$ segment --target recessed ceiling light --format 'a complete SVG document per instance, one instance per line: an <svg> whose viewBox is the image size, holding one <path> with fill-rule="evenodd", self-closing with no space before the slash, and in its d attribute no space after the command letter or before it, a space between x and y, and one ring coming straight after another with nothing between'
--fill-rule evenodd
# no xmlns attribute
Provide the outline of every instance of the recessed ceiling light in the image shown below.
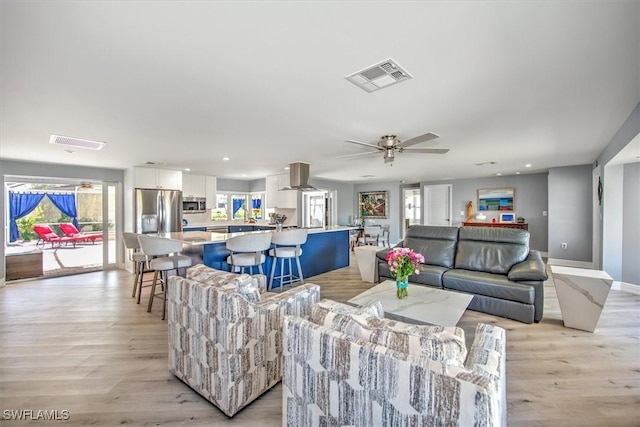
<svg viewBox="0 0 640 427"><path fill-rule="evenodd" d="M227 157L223 157L222 160L224 161L228 161L231 160Z"/></svg>
<svg viewBox="0 0 640 427"><path fill-rule="evenodd" d="M185 167L184 171L188 172L192 170L190 168L186 168Z"/></svg>
<svg viewBox="0 0 640 427"><path fill-rule="evenodd" d="M518 175L521 173L519 172L514 173L517 175Z"/></svg>
<svg viewBox="0 0 640 427"><path fill-rule="evenodd" d="M503 174L499 172L495 174L497 175L495 176L500 176Z"/></svg>
<svg viewBox="0 0 640 427"><path fill-rule="evenodd" d="M291 167L287 166L283 168L286 170L290 170L290 168Z"/></svg>
<svg viewBox="0 0 640 427"><path fill-rule="evenodd" d="M529 168L533 165L529 164L526 164L525 167L527 168Z"/></svg>
<svg viewBox="0 0 640 427"><path fill-rule="evenodd" d="M246 172L245 174L242 174L242 177L246 177L247 176Z"/></svg>

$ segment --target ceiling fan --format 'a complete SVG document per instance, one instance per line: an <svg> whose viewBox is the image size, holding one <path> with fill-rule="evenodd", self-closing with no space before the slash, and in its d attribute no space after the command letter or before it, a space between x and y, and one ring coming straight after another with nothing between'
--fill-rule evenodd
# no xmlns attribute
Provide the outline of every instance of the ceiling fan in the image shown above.
<svg viewBox="0 0 640 427"><path fill-rule="evenodd" d="M405 152L429 154L446 154L450 149L409 148L408 147L421 143L429 141L440 137L433 133L427 133L404 141L397 139L396 135L385 135L375 144L368 143L352 140L347 140L347 142L373 148L377 151L366 152L342 156L339 157L349 157L361 155L372 154L383 152L384 163L390 163L394 161L396 152L401 153Z"/></svg>

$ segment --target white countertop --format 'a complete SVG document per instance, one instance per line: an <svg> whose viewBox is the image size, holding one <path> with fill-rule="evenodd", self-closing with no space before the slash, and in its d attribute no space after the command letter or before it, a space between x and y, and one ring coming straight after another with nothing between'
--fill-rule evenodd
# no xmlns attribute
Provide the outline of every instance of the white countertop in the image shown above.
<svg viewBox="0 0 640 427"><path fill-rule="evenodd" d="M222 243L232 237L248 234L261 233L270 233L275 231L267 230L262 231L243 232L231 233L221 233L213 232L193 231L166 233L161 233L157 236L179 241L183 243L193 245L202 245L210 243ZM344 226L331 226L333 227L313 228L308 229L308 234L312 234L350 230L358 228L356 227Z"/></svg>

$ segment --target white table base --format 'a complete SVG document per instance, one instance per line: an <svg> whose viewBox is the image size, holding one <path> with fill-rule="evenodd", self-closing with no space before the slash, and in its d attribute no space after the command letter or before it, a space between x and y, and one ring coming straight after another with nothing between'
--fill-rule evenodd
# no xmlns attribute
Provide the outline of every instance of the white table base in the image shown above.
<svg viewBox="0 0 640 427"><path fill-rule="evenodd" d="M397 299L395 281L387 280L350 299L349 302L358 305L365 305L372 302L380 301L386 313L400 320L406 320L443 326L456 326L474 295L466 294L438 289L433 287L415 284L410 284L408 290L409 297Z"/></svg>
<svg viewBox="0 0 640 427"><path fill-rule="evenodd" d="M613 280L605 271L558 266L550 266L565 327L594 332L611 287Z"/></svg>
<svg viewBox="0 0 640 427"><path fill-rule="evenodd" d="M354 251L361 276L363 281L373 283L377 282L377 264L376 253L380 248L376 246L355 246Z"/></svg>

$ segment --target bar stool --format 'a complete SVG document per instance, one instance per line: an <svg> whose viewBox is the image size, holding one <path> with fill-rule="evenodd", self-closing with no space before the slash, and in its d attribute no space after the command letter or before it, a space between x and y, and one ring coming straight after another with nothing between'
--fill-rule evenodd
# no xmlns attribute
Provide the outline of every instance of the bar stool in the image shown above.
<svg viewBox="0 0 640 427"><path fill-rule="evenodd" d="M134 268L134 279L132 297L136 297L137 292L137 302L139 305L142 287L144 270L144 264L148 260L146 255L141 251L137 233L123 232L122 237L125 248L127 249L129 261L133 262Z"/></svg>
<svg viewBox="0 0 640 427"><path fill-rule="evenodd" d="M145 255L149 257L158 256L150 260L149 264L149 268L154 271L152 287L148 305L147 312L151 312L154 297L161 295L155 292L159 274L163 289L162 295L163 301L162 319L164 320L166 312L167 277L169 271L176 270L177 275L180 268L186 268L191 266L192 262L190 257L179 254L182 249L182 242L165 238L143 235L138 235L140 246Z"/></svg>
<svg viewBox="0 0 640 427"><path fill-rule="evenodd" d="M268 254L274 258L272 263L269 284L269 290L273 289L273 282L277 263L280 259L280 275L276 277L280 285L280 291L284 285L293 283L299 280L304 284L304 279L299 257L302 255L302 250L301 245L306 243L308 231L307 229L294 229L286 231L272 233L272 241L273 247ZM292 264L292 258L295 258L297 268L298 276L293 275ZM284 274L284 266L285 260L288 260L288 274Z"/></svg>
<svg viewBox="0 0 640 427"><path fill-rule="evenodd" d="M263 252L270 248L272 236L270 232L264 232L262 233L254 233L233 237L226 241L226 248L230 251L230 255L226 259L227 264L231 265L231 272L235 272L235 268L239 268L242 274L248 266L251 275L253 267L257 266L260 274L264 274L262 264L267 260Z"/></svg>

